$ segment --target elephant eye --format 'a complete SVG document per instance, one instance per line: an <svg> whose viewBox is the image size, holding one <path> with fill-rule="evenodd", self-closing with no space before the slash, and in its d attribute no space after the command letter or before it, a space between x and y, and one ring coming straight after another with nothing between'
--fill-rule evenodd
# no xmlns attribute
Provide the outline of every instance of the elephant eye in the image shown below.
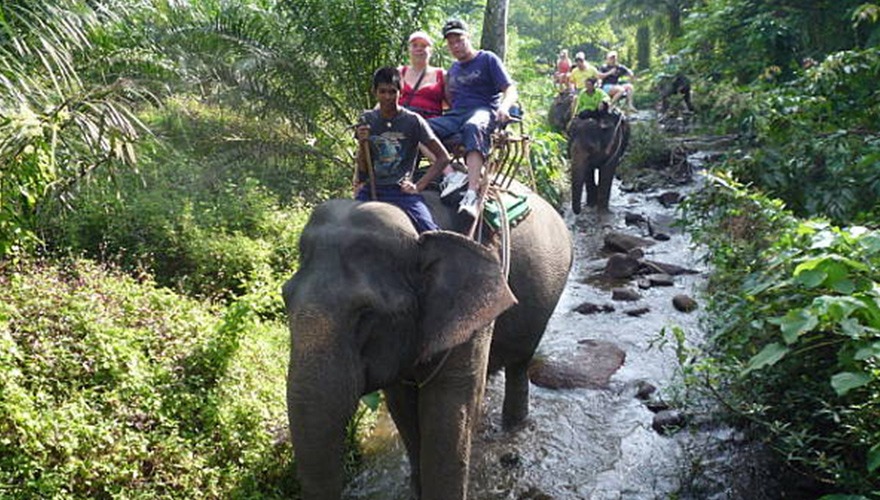
<svg viewBox="0 0 880 500"><path fill-rule="evenodd" d="M353 314L354 322L352 330L358 339L359 343L366 340L375 325L378 316L375 310L372 307L364 306L357 309Z"/></svg>

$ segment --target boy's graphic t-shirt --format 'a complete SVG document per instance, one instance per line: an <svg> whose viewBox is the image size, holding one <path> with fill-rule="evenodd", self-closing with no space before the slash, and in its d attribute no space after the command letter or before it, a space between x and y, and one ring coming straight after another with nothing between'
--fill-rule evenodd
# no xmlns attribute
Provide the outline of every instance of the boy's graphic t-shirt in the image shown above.
<svg viewBox="0 0 880 500"><path fill-rule="evenodd" d="M377 185L395 185L414 170L418 159L418 143L426 144L437 138L428 124L421 116L404 108L400 108L398 114L390 120L382 118L378 109L367 112L362 116L362 121L370 125L370 148L372 164Z"/></svg>

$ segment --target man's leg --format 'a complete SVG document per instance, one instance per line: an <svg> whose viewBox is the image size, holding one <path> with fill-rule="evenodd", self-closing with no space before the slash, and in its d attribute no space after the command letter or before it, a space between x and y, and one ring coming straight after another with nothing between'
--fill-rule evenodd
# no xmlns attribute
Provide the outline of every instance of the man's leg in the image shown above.
<svg viewBox="0 0 880 500"><path fill-rule="evenodd" d="M483 165L488 154L490 143L490 132L494 124L494 112L487 108L478 108L472 112L462 127L461 131L466 152L465 163L468 170L468 191L460 204L459 211L465 211L476 217L479 201L479 191Z"/></svg>
<svg viewBox="0 0 880 500"><path fill-rule="evenodd" d="M627 104L628 108L633 111L637 111L636 110L633 104L633 100L634 88L632 84L627 84L623 87L626 94Z"/></svg>
<svg viewBox="0 0 880 500"><path fill-rule="evenodd" d="M467 116L467 114L456 110L441 116L429 119L428 122L435 134L441 141L458 132ZM455 192L468 181L466 175L456 171L450 164L443 170L443 177L440 183L441 197L445 197Z"/></svg>

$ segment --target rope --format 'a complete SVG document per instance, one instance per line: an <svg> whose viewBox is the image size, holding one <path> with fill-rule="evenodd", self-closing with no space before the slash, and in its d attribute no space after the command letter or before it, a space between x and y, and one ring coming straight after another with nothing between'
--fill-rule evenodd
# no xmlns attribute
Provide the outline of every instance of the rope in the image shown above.
<svg viewBox="0 0 880 500"><path fill-rule="evenodd" d="M428 376L421 382L405 380L401 382L406 385L410 385L415 386L418 390L423 388L432 381L434 377L438 374L440 370L444 365L451 353L454 348L449 348L445 353L442 358L437 365Z"/></svg>

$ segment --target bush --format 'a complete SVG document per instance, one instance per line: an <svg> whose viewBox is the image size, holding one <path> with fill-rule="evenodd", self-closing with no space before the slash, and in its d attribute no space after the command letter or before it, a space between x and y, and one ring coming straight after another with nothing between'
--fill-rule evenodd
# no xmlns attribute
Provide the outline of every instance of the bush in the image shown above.
<svg viewBox="0 0 880 500"><path fill-rule="evenodd" d="M689 369L711 379L713 385L726 387L713 393L726 395L726 404L769 436L771 444L791 463L840 491L870 495L880 490L880 328L880 294L876 277L880 274L880 232L859 228L838 228L821 221L796 222L777 202L758 194L750 194L728 178L690 199L687 210L696 240L706 246L715 271L710 288L711 343L707 357Z"/></svg>
<svg viewBox="0 0 880 500"><path fill-rule="evenodd" d="M280 322L261 322L245 300L222 311L158 288L148 280L141 282L81 259L60 264L25 262L0 272L0 481L3 498L209 498L282 497L295 488L278 478L290 476L290 448L282 432L286 427L284 392L287 345L286 327Z"/></svg>
<svg viewBox="0 0 880 500"><path fill-rule="evenodd" d="M116 182L96 182L82 189L72 201L72 210L57 206L42 216L43 239L56 252L82 254L97 259L114 261L129 271L146 270L160 284L194 296L228 299L248 293L247 284L258 276L286 279L295 266L299 233L308 216L307 207L297 205L281 206L275 197L256 179L246 178L205 185L200 182L209 166L170 155L162 164L156 161L144 165L142 175L132 172L117 177Z"/></svg>
<svg viewBox="0 0 880 500"><path fill-rule="evenodd" d="M880 70L880 52L874 50L848 51L831 54L817 66L806 71L797 79L787 84L761 85L749 91L721 86L713 90L716 103L711 112L727 124L727 130L743 133L743 146L750 152L728 166L742 182L750 183L772 196L781 199L799 217L825 217L837 224L847 224L853 221L873 222L880 211L880 171L876 167L880 159L880 136L875 125L880 118L880 96L874 83Z"/></svg>

